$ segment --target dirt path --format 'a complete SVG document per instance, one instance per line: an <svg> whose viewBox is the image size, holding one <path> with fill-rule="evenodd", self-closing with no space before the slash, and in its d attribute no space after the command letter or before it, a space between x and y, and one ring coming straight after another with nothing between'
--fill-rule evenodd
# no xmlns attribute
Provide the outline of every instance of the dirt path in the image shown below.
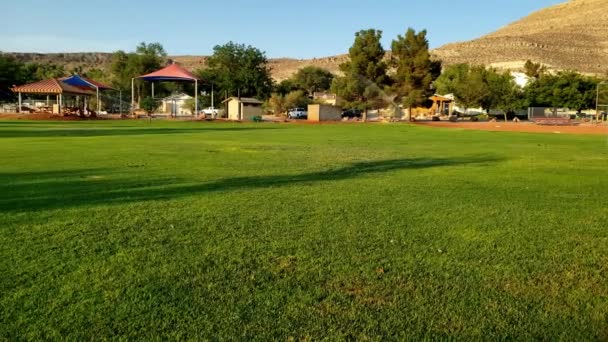
<svg viewBox="0 0 608 342"><path fill-rule="evenodd" d="M601 135L608 135L608 126L604 125L593 125L587 124L576 126L542 126L527 122L514 123L512 122L431 122L416 122L417 125L433 127L454 128L473 130L500 131L520 132L541 133L564 134L578 134Z"/></svg>

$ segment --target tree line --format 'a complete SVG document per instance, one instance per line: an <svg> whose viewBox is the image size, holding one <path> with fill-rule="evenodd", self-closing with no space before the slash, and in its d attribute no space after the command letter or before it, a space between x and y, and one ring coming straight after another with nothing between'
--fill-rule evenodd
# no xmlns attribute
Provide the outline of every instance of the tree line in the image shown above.
<svg viewBox="0 0 608 342"><path fill-rule="evenodd" d="M506 113L533 107L567 108L579 111L595 108L597 85L603 78L587 76L573 71L561 71L554 73L548 72L547 68L541 64L527 61L524 68L529 79L526 85L522 87L517 85L511 73L507 71L501 72L496 69L482 66L473 66L466 64L457 64L446 67L435 83L437 91L444 94L450 93L454 95L459 104L465 108L481 108L487 111L494 109L500 110Z"/></svg>
<svg viewBox="0 0 608 342"><path fill-rule="evenodd" d="M13 96L10 90L13 86L18 85L35 82L45 79L62 77L67 75L67 73L63 66L46 63L23 63L11 56L0 54L0 98L9 98Z"/></svg>
<svg viewBox="0 0 608 342"><path fill-rule="evenodd" d="M595 107L595 90L600 78L585 76L574 71L550 72L541 64L528 61L524 68L531 81L524 87L518 86L510 73L483 66L464 64L446 66L431 57L426 29L419 32L409 28L403 35L399 35L391 42L391 51L387 52L381 43L383 31L372 29L357 32L349 52L348 61L340 65L340 75L335 75L321 68L310 66L301 69L290 78L277 83L272 80L269 62L264 52L252 46L232 42L214 47L212 55L207 58L205 67L193 72L203 81L200 86L202 94L200 107L211 105L211 91L215 91L217 100L232 96L253 97L267 101L267 108L276 113L281 113L292 107L303 107L310 103L312 94L319 91L330 91L343 99L345 107L362 109L429 107L429 97L436 93L453 94L460 105L466 108L498 109L507 112L534 106L567 108L579 110ZM129 95L133 78L159 69L172 62L161 43L144 43L138 45L133 52L118 51L112 54L108 70L92 69L85 72L79 67L68 72L61 66L51 64L21 63L11 57L0 55L0 90L7 92L14 85L77 73L111 85ZM186 83L164 83L156 85L155 90L160 96L181 91L192 94L194 85ZM151 93L151 84L135 80L135 101L139 103Z"/></svg>

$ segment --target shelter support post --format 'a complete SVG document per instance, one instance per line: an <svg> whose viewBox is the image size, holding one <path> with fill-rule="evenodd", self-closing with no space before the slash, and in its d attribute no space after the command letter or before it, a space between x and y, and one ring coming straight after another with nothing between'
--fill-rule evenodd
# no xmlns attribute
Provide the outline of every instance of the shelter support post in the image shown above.
<svg viewBox="0 0 608 342"><path fill-rule="evenodd" d="M198 80L195 80L195 114L198 119L199 112L198 109Z"/></svg>
<svg viewBox="0 0 608 342"><path fill-rule="evenodd" d="M21 113L22 105L22 94L20 91L18 94L18 107L17 112L20 113Z"/></svg>
<svg viewBox="0 0 608 342"><path fill-rule="evenodd" d="M151 84L151 91L152 99L156 98L155 97L155 86L153 81Z"/></svg>
<svg viewBox="0 0 608 342"><path fill-rule="evenodd" d="M61 116L63 104L63 98L62 94L58 94L59 98L58 104L59 102L58 109L59 107L58 111Z"/></svg>
<svg viewBox="0 0 608 342"><path fill-rule="evenodd" d="M131 104L130 113L133 114L134 114L135 109L135 105L134 98L135 100L134 93L134 78L132 78L131 91L132 91Z"/></svg>
<svg viewBox="0 0 608 342"><path fill-rule="evenodd" d="M96 97L97 103L97 112L98 114L101 110L100 99L99 89L100 88L96 87L96 95L97 99Z"/></svg>
<svg viewBox="0 0 608 342"><path fill-rule="evenodd" d="M48 107L50 104L50 96L48 95L46 95L46 106Z"/></svg>

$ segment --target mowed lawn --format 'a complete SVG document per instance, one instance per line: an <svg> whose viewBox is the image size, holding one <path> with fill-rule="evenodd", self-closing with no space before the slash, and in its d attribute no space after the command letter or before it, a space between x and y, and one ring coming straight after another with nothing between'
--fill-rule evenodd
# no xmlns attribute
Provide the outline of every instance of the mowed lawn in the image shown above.
<svg viewBox="0 0 608 342"><path fill-rule="evenodd" d="M307 340L456 338L461 339L525 339L608 340L608 138L600 136L483 132L427 128L400 124L338 125L238 124L116 121L98 122L48 122L0 121L0 339L207 339Z"/></svg>

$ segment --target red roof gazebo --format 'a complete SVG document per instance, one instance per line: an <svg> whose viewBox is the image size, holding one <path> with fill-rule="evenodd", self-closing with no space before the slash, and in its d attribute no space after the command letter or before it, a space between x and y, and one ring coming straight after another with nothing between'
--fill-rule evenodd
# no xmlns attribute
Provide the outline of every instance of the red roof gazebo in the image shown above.
<svg viewBox="0 0 608 342"><path fill-rule="evenodd" d="M152 97L154 97L154 82L195 82L195 112L198 117L198 83L199 79L192 73L179 65L180 64L173 63L159 70L136 78L141 80L152 82ZM134 83L135 77L132 80L132 113L135 108Z"/></svg>
<svg viewBox="0 0 608 342"><path fill-rule="evenodd" d="M48 103L48 96L53 95L57 96L58 109L60 113L63 102L63 97L66 95L90 97L96 94L95 89L99 90L110 89L109 87L94 81L86 79L86 81L80 76L74 75L74 76L56 79L49 79L14 87L12 89L13 92L18 94L19 102L18 112L21 112L22 102L22 94L26 94L47 95L47 105Z"/></svg>

